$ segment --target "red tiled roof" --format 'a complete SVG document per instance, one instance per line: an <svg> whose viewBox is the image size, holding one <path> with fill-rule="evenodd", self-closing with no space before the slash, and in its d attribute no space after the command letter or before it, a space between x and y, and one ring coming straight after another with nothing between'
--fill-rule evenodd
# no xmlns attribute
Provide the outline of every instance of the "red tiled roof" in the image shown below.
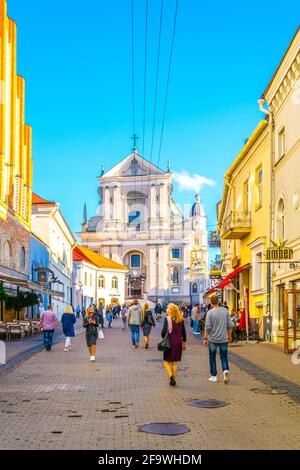
<svg viewBox="0 0 300 470"><path fill-rule="evenodd" d="M35 193L32 193L32 204L41 204L50 205L54 205L57 203L50 201L46 200L42 198Z"/></svg>

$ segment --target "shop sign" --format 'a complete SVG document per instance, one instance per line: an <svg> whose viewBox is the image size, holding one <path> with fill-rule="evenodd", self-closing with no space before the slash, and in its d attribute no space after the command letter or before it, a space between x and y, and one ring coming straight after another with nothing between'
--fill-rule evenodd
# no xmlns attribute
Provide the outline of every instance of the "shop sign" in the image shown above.
<svg viewBox="0 0 300 470"><path fill-rule="evenodd" d="M283 242L280 242L276 243L272 241L273 247L266 249L265 253L265 257L267 261L277 261L292 260L294 254L292 249L286 246L287 241Z"/></svg>

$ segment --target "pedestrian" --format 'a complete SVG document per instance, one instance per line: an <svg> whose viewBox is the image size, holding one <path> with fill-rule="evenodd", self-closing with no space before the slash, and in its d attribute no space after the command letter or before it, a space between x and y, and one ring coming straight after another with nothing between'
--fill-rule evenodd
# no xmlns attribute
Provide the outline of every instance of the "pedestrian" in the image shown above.
<svg viewBox="0 0 300 470"><path fill-rule="evenodd" d="M86 310L84 306L81 311L82 320L83 319L84 319L86 315Z"/></svg>
<svg viewBox="0 0 300 470"><path fill-rule="evenodd" d="M86 340L91 362L95 362L96 351L96 347L98 336L98 332L99 322L98 317L94 314L94 310L92 306L87 309L87 314L83 322L83 326L86 330Z"/></svg>
<svg viewBox="0 0 300 470"><path fill-rule="evenodd" d="M163 313L163 309L160 303L157 303L155 307L155 309L156 321L159 322Z"/></svg>
<svg viewBox="0 0 300 470"><path fill-rule="evenodd" d="M127 317L128 311L125 303L122 307L121 311L121 315L123 326L123 331L125 331L127 326Z"/></svg>
<svg viewBox="0 0 300 470"><path fill-rule="evenodd" d="M114 321L117 317L117 311L118 313L117 305L115 304L112 309L113 317Z"/></svg>
<svg viewBox="0 0 300 470"><path fill-rule="evenodd" d="M79 319L80 317L81 310L79 305L78 304L75 310L76 314L76 318Z"/></svg>
<svg viewBox="0 0 300 470"><path fill-rule="evenodd" d="M46 311L42 313L41 320L41 329L43 332L44 344L45 348L47 351L51 351L53 339L54 330L58 327L58 319L53 310L51 305L49 305L47 310Z"/></svg>
<svg viewBox="0 0 300 470"><path fill-rule="evenodd" d="M216 357L217 349L219 348L223 374L223 379L225 384L229 384L229 376L228 349L228 342L232 342L232 330L233 326L228 309L218 306L218 297L212 294L211 299L212 308L208 312L206 316L204 339L204 345L206 348L208 339L210 369L211 377L208 379L212 382L217 382L217 376Z"/></svg>
<svg viewBox="0 0 300 470"><path fill-rule="evenodd" d="M71 306L69 305L68 305L65 310L63 315L62 316L61 320L63 332L66 337L65 345L64 352L71 351L71 338L76 336L75 335L74 325L76 322L76 317Z"/></svg>
<svg viewBox="0 0 300 470"><path fill-rule="evenodd" d="M113 315L111 311L111 310L110 306L108 309L107 307L106 314L106 319L108 322L108 328L112 328L111 325L113 317Z"/></svg>
<svg viewBox="0 0 300 470"><path fill-rule="evenodd" d="M141 325L143 329L143 330L145 349L149 349L149 343L150 335L152 327L155 327L155 323L152 312L149 307L150 306L146 303L145 303L142 309L142 323Z"/></svg>
<svg viewBox="0 0 300 470"><path fill-rule="evenodd" d="M131 334L132 344L134 349L139 347L140 335L140 328L142 321L142 316L141 307L137 299L133 299L133 305L129 308L128 315L128 324L130 328L131 332Z"/></svg>
<svg viewBox="0 0 300 470"><path fill-rule="evenodd" d="M177 305L173 304L169 304L167 310L167 316L164 321L163 328L161 334L162 338L165 338L166 334L169 333L170 343L170 349L164 353L163 359L165 368L168 374L170 381L170 386L176 386L176 381L178 366L178 362L180 362L182 357L182 351L186 349L186 339L187 339L185 326L183 317Z"/></svg>
<svg viewBox="0 0 300 470"><path fill-rule="evenodd" d="M104 327L104 319L103 308L102 304L99 304L98 310L99 320L100 325L103 330Z"/></svg>
<svg viewBox="0 0 300 470"><path fill-rule="evenodd" d="M200 314L199 305L198 303L195 307L194 316L194 321L193 326L195 336L200 334L200 322L201 318Z"/></svg>

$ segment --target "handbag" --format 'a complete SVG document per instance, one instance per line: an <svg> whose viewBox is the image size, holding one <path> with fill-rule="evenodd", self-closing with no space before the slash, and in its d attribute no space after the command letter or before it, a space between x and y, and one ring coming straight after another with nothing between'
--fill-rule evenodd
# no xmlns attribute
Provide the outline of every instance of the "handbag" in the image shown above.
<svg viewBox="0 0 300 470"><path fill-rule="evenodd" d="M161 342L159 342L157 347L158 349L158 351L164 352L168 352L171 348L170 338L169 331L169 322L168 324L168 328L165 336Z"/></svg>
<svg viewBox="0 0 300 470"><path fill-rule="evenodd" d="M102 328L99 328L98 337L100 339L104 339L104 334Z"/></svg>

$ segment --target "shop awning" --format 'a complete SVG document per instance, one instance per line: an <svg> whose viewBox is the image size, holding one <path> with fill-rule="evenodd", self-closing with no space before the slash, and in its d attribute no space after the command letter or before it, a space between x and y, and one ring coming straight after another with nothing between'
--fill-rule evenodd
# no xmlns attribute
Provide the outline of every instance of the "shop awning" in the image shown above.
<svg viewBox="0 0 300 470"><path fill-rule="evenodd" d="M241 272L244 270L249 268L250 267L250 263L249 263L242 266L240 266L233 271L227 276L214 288L209 291L209 293L212 293L216 291L214 290L219 290L224 288L229 285L231 280Z"/></svg>

